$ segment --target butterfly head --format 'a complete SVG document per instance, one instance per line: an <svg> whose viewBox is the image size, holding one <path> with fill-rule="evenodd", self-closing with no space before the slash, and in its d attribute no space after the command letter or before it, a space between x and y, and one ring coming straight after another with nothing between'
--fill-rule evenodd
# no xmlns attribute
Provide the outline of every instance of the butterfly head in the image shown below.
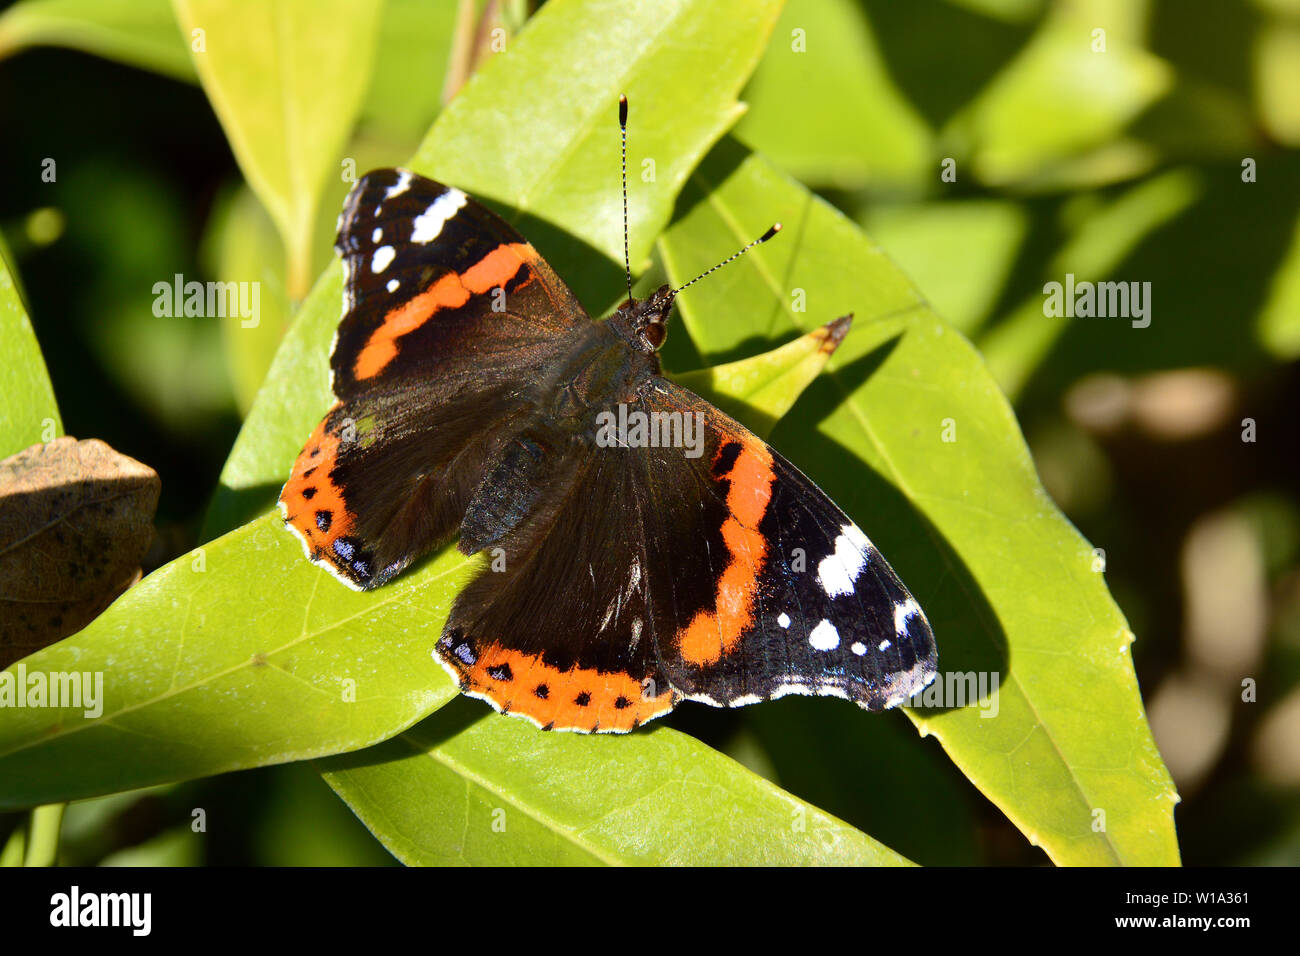
<svg viewBox="0 0 1300 956"><path fill-rule="evenodd" d="M666 283L645 299L640 300L630 299L621 306L610 321L615 324L636 349L648 354L656 352L665 342L667 334L667 325L676 293Z"/></svg>

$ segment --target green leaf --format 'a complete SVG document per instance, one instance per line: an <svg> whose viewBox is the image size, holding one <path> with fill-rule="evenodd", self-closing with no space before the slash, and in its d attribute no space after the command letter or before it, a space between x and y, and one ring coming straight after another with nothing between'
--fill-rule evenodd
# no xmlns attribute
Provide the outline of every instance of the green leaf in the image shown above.
<svg viewBox="0 0 1300 956"><path fill-rule="evenodd" d="M236 313L219 318L227 371L241 412L248 412L274 357L291 314L280 244L273 222L249 189L241 187L219 199L204 240L205 267L218 281L239 283L255 293L251 318Z"/></svg>
<svg viewBox="0 0 1300 956"><path fill-rule="evenodd" d="M5 458L34 444L51 439L62 433L62 426L52 387L36 337L9 265L7 251L0 241L0 375L0 458Z"/></svg>
<svg viewBox="0 0 1300 956"><path fill-rule="evenodd" d="M1092 548L1056 509L1041 486L1010 408L971 344L936 317L906 280L853 224L759 157L726 142L699 168L682 200L688 211L660 240L670 276L686 277L778 218L786 225L782 235L681 297L682 315L705 356L725 354L757 335L773 342L851 309L859 317L825 373L775 431L771 442L819 483L873 538L927 611L938 641L941 674L1000 674L1000 693L976 706L911 711L921 731L936 736L963 772L1058 864L1177 863L1172 813L1176 792L1150 736L1129 653L1133 635L1092 564ZM793 288L805 290L807 312L791 311ZM1105 810L1105 831L1094 830L1094 810Z"/></svg>
<svg viewBox="0 0 1300 956"><path fill-rule="evenodd" d="M186 34L202 31L191 45L198 76L226 133L241 170L277 225L287 251L289 292L294 299L302 297L310 282L313 226L325 180L335 169L365 95L376 47L381 9L380 0L283 0L266 4L247 4L224 0L174 0L177 18Z"/></svg>
<svg viewBox="0 0 1300 956"><path fill-rule="evenodd" d="M0 15L0 59L27 48L40 45L72 48L161 73L181 80L194 81L195 72L169 0L22 0Z"/></svg>
<svg viewBox="0 0 1300 956"><path fill-rule="evenodd" d="M751 108L737 127L737 136L769 157L789 173L811 183L849 187L876 184L917 186L932 173L933 133L892 80L861 5L848 0L804 0L787 6L773 33L770 47L744 94Z"/></svg>
<svg viewBox="0 0 1300 956"><path fill-rule="evenodd" d="M976 199L885 205L874 204L859 220L865 230L882 246L925 295L938 314L964 334L971 335L989 316L1011 275L1029 227L1029 218L1022 204L999 200Z"/></svg>
<svg viewBox="0 0 1300 956"><path fill-rule="evenodd" d="M395 856L410 865L540 865L617 863L647 865L906 865L907 860L846 824L784 792L690 737L661 727L624 738L540 733L522 721L503 719L466 700L439 713L379 747L319 763L326 780Z"/></svg>
<svg viewBox="0 0 1300 956"><path fill-rule="evenodd" d="M1259 115L1270 133L1278 142L1294 147L1300 144L1300 25L1299 18L1289 20L1280 16L1272 16L1262 25L1256 44L1256 62L1255 72Z"/></svg>
<svg viewBox="0 0 1300 956"><path fill-rule="evenodd" d="M739 112L735 97L765 43L779 4L749 0L614 3L609 0L553 0L534 16L520 36L478 73L439 117L410 168L495 199L594 313L618 295L622 271L610 265L622 257L616 100L625 90L632 103L629 135L634 258L642 256L673 207L678 188L693 164ZM328 349L339 315L342 270L333 262L298 311L226 464L205 528L208 535L235 527L272 503L304 440L329 405ZM656 159L656 182L646 184L637 173L642 155ZM582 38L595 35L608 38L594 46ZM710 76L707 96L698 77ZM708 52L710 42L730 52ZM596 241L603 258L587 244Z"/></svg>
<svg viewBox="0 0 1300 956"><path fill-rule="evenodd" d="M971 156L976 177L990 185L1029 182L1046 175L1050 186L1062 185L1062 177L1051 173L1055 164L1078 161L1078 154L1101 147L1103 151L1074 172L1081 181L1106 181L1134 175L1151 165L1151 151L1136 143L1115 140L1128 124L1173 87L1173 68L1141 47L1138 7L1109 0L1089 0L1081 4L1057 5L1023 51L955 118L948 131L954 145ZM1105 38L1094 35L1099 28Z"/></svg>
<svg viewBox="0 0 1300 956"><path fill-rule="evenodd" d="M189 826L179 826L170 829L141 843L117 851L105 857L98 865L102 867L194 867L204 865L204 859L201 836L192 831Z"/></svg>
<svg viewBox="0 0 1300 956"><path fill-rule="evenodd" d="M779 419L788 412L798 397L817 376L849 330L851 319L846 316L761 355L676 376L677 381L743 422L761 436L766 436Z"/></svg>
<svg viewBox="0 0 1300 956"><path fill-rule="evenodd" d="M1140 242L1181 215L1199 198L1203 190L1199 175L1188 169L1174 169L1142 181L1085 215L1065 244L1049 261L1044 279L1064 283L1067 272L1080 281L1105 280ZM990 369L1007 396L1016 401L1031 376L1075 319L1044 314L1045 296L1040 290L1023 301L1011 313L982 334L979 341ZM1140 329L1143 346L1163 352L1165 343L1152 341L1163 330Z"/></svg>
<svg viewBox="0 0 1300 956"><path fill-rule="evenodd" d="M81 632L0 671L0 693L20 685L23 673L78 672L103 675L102 714L87 717L87 706L6 708L0 731L0 809L56 802L268 764L333 754L383 741L456 695L456 688L429 653L452 601L471 570L471 563L452 548L434 556L400 581L375 593L352 592L304 558L301 545L272 513L150 574Z"/></svg>
<svg viewBox="0 0 1300 956"><path fill-rule="evenodd" d="M381 23L378 54L375 61L372 80L361 108L361 122L373 125L379 133L415 144L424 136L441 107L441 93L449 59L458 3L446 2L429 3L425 0L386 0Z"/></svg>
<svg viewBox="0 0 1300 956"><path fill-rule="evenodd" d="M778 0L725 0L706 4L695 0L584 0L548 4L528 25L510 50L481 69L444 111L417 154L412 168L509 207L513 223L535 215L618 262L623 258L622 198L615 186L619 180L618 130L614 124L619 94L626 94L631 105L628 124L628 216L633 266L642 261L672 213L673 202L692 168L744 111L735 98L758 60L781 6ZM573 250L551 263L562 276L578 271L589 250ZM526 104L546 104L546 109L511 110L500 107L520 97L520 77L528 77ZM575 44L576 36L601 36L601 42ZM484 148L512 143L516 148ZM653 168L653 180L642 178Z"/></svg>
<svg viewBox="0 0 1300 956"><path fill-rule="evenodd" d="M1273 354L1288 361L1300 356L1300 218L1297 218L1288 247L1270 282L1267 297L1257 319L1258 337Z"/></svg>

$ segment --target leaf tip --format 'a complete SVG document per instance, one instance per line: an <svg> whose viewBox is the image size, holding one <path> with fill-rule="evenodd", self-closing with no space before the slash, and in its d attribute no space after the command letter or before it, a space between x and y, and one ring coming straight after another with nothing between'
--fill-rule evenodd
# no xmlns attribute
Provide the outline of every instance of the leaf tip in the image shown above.
<svg viewBox="0 0 1300 956"><path fill-rule="evenodd" d="M830 322L814 333L819 341L820 351L828 355L833 354L845 338L852 324L853 314L849 313Z"/></svg>

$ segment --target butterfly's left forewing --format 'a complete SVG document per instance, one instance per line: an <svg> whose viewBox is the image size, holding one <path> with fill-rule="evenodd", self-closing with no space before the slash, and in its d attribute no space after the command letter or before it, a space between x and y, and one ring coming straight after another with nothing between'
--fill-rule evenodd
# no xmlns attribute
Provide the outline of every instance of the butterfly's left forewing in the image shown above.
<svg viewBox="0 0 1300 956"><path fill-rule="evenodd" d="M736 706L790 694L841 696L873 711L902 704L934 679L937 667L936 643L923 611L870 540L815 484L758 437L687 390L659 377L644 394L646 411L695 416L703 425L702 455L691 459L676 448L646 449L642 515L657 631L673 635L661 643L662 667L674 689L686 697L717 705Z"/></svg>

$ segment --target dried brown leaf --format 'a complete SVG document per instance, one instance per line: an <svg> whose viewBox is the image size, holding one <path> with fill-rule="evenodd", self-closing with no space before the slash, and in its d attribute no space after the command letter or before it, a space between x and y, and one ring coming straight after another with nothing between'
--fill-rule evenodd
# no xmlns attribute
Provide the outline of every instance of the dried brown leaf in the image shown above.
<svg viewBox="0 0 1300 956"><path fill-rule="evenodd" d="M141 561L153 538L153 518L161 486L155 471L96 439L79 441L66 435L48 443L34 445L0 462L0 668L81 629L139 577Z"/></svg>

